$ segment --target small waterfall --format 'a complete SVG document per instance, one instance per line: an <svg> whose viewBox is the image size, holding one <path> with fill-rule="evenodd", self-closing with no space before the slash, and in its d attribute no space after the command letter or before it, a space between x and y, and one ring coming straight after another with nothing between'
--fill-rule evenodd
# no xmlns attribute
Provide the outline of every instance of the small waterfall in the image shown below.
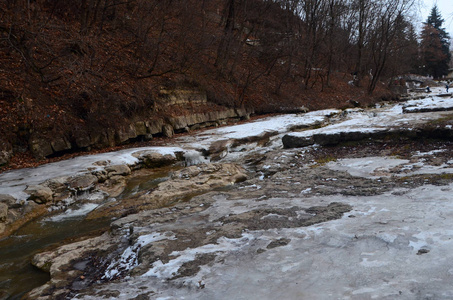
<svg viewBox="0 0 453 300"><path fill-rule="evenodd" d="M205 156L200 152L195 150L191 150L184 153L185 163L186 166L189 166L201 164L205 164L210 162L210 158L206 156Z"/></svg>

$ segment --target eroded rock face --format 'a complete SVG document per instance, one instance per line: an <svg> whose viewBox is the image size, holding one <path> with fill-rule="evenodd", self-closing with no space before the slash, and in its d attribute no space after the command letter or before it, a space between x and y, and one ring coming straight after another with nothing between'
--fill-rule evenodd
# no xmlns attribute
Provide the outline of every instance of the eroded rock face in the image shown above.
<svg viewBox="0 0 453 300"><path fill-rule="evenodd" d="M168 124L164 124L162 128L162 132L165 137L172 137L174 134L174 129L172 125Z"/></svg>
<svg viewBox="0 0 453 300"><path fill-rule="evenodd" d="M56 136L50 133L36 134L31 135L29 142L29 148L37 158L43 158L69 150L74 150L87 149L93 147L110 147L121 144L127 143L135 139L150 139L156 134L161 134L167 137L172 137L176 131L188 131L192 129L202 128L224 124L229 120L237 120L249 116L253 111L242 109L223 108L218 111L212 111L204 113L189 113L176 117L169 117L165 118L157 116L151 119L139 121L128 124L124 124L116 130L110 128L99 131L94 131L82 132L77 133L72 144L66 136ZM5 144L3 148L0 144L0 165L5 164L8 162L13 153L12 146ZM180 98L177 102L182 101L183 103L193 105L192 100ZM198 97L205 99L206 95ZM201 91L194 91L198 95Z"/></svg>
<svg viewBox="0 0 453 300"><path fill-rule="evenodd" d="M288 134L284 136L283 135L282 141L285 148L299 148L309 146L314 144L315 142L312 136L303 137L288 135Z"/></svg>

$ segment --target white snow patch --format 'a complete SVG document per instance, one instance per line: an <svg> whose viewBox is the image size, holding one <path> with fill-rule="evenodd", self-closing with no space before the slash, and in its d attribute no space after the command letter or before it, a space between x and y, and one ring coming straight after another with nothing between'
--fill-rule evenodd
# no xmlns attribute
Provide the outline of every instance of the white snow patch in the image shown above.
<svg viewBox="0 0 453 300"><path fill-rule="evenodd" d="M398 159L389 157L367 157L365 158L352 158L340 159L334 162L332 161L326 165L331 169L337 171L343 171L347 172L353 176L363 177L368 178L377 178L381 177L392 168L400 165L409 163L409 160Z"/></svg>
<svg viewBox="0 0 453 300"><path fill-rule="evenodd" d="M437 149L435 150L430 151L426 152L422 152L418 151L415 152L415 156L429 156L433 155L437 153L441 153L446 151L446 149Z"/></svg>
<svg viewBox="0 0 453 300"><path fill-rule="evenodd" d="M435 96L431 98L427 98L419 100L413 100L407 101L404 108L406 112L415 112L421 109L448 109L453 108L453 103L451 99L447 99Z"/></svg>

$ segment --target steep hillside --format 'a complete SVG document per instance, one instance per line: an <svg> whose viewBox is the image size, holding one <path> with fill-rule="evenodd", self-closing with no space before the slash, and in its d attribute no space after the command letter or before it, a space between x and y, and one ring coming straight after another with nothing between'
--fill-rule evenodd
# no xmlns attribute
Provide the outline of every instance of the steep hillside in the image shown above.
<svg viewBox="0 0 453 300"><path fill-rule="evenodd" d="M309 61L302 51L305 47L293 48L307 32L294 29L303 27L303 21L273 1L185 1L105 0L61 1L37 0L33 1L1 1L0 9L0 165L7 164L11 156L31 152L38 158L60 155L69 152L106 147L159 135L172 136L163 130L166 124L176 131L174 120L177 116L225 112L231 109L236 113L226 114L225 118L245 118L252 114L295 111L302 106L312 109L331 107L347 107L352 99L365 105L383 97L391 97L383 85L379 85L371 98L364 88L350 85L352 68L346 57L333 57L336 67L328 70L305 62ZM190 97L180 103L169 95L177 94L180 99L185 91L207 100L199 102ZM209 126L218 123L211 114L201 118L199 123ZM187 122L179 130L188 130L198 122Z"/></svg>

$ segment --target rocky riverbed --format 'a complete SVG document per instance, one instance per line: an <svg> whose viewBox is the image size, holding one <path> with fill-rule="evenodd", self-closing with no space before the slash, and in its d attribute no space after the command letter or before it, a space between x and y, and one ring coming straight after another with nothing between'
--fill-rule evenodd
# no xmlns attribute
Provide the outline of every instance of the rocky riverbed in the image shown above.
<svg viewBox="0 0 453 300"><path fill-rule="evenodd" d="M453 297L452 231L453 199L453 143L452 139L453 99L435 97L399 104L384 104L375 108L344 111L333 110L278 117L254 123L222 128L177 140L170 153L149 149L144 152L130 151L135 159L123 165L109 157L91 159L97 163L84 173L84 183L68 185L72 178L62 181L75 193L87 190L98 197L85 197L85 202L95 204L86 214L86 219L111 218L109 229L35 255L31 261L34 265L50 273L51 280L27 294L26 299L273 299L278 297L288 299L449 299ZM164 164L174 166L165 179L121 198L128 181L151 172ZM39 206L50 202L46 207L72 207L61 200L68 189L56 190L53 185L43 184L52 191L47 201L28 198ZM12 189L10 193L20 201L21 191Z"/></svg>

